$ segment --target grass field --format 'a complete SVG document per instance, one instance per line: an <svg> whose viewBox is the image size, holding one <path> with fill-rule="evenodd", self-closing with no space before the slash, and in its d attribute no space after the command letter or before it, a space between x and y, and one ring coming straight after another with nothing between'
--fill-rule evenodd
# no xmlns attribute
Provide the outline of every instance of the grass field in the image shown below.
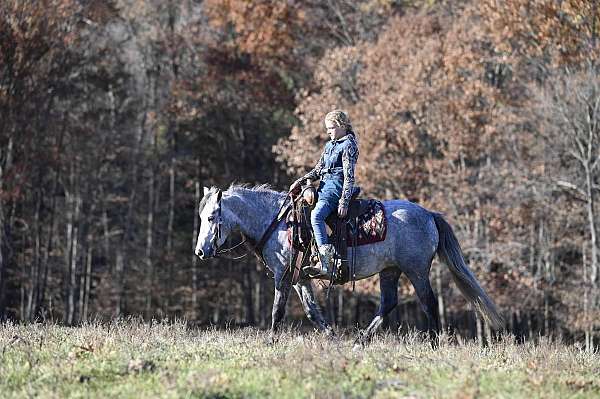
<svg viewBox="0 0 600 399"><path fill-rule="evenodd" d="M436 351L416 334L401 336L384 334L368 347L354 352L352 336L344 336L331 341L317 333L298 333L288 329L274 346L265 344L266 332L253 329L223 331L190 328L181 323L144 323L136 321L121 321L108 324L91 324L83 327L69 328L52 325L0 325L0 397L195 397L218 398L259 397L330 397L421 398L438 397L459 398L492 397L517 398L600 397L600 355L543 339L535 343L516 344L510 336L488 347L479 347L476 342L444 339Z"/></svg>

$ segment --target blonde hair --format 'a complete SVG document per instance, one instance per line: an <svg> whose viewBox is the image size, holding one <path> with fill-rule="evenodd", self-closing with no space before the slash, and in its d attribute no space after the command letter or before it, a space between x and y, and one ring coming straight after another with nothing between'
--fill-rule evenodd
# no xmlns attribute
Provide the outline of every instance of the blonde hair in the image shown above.
<svg viewBox="0 0 600 399"><path fill-rule="evenodd" d="M347 113L341 110L335 110L328 113L325 117L325 122L329 121L333 123L338 127L345 127L347 131L352 131L352 125L349 117Z"/></svg>

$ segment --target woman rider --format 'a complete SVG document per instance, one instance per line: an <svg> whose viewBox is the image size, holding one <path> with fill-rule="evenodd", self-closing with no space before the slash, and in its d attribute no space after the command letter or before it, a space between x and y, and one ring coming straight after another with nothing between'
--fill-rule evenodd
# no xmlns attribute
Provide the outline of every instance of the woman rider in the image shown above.
<svg viewBox="0 0 600 399"><path fill-rule="evenodd" d="M355 184L354 172L359 153L357 139L348 116L344 111L334 110L325 116L325 126L331 140L326 144L323 152L314 169L293 183L290 188L291 192L308 179L315 180L320 177L320 184L318 190L318 200L311 214L311 223L321 259L321 267L305 267L305 271L311 275L325 275L331 270L335 249L329 242L324 221L333 211L337 210L338 217L342 218L346 216L349 204Z"/></svg>

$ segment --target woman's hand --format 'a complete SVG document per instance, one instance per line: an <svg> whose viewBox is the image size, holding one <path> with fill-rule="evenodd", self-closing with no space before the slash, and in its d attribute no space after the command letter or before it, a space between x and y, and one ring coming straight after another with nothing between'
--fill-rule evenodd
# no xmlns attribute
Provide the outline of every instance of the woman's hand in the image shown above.
<svg viewBox="0 0 600 399"><path fill-rule="evenodd" d="M342 206L338 206L338 217L341 219L345 218L347 214L347 208Z"/></svg>
<svg viewBox="0 0 600 399"><path fill-rule="evenodd" d="M289 189L289 192L293 192L299 189L301 182L301 180L295 180L297 181L293 182Z"/></svg>

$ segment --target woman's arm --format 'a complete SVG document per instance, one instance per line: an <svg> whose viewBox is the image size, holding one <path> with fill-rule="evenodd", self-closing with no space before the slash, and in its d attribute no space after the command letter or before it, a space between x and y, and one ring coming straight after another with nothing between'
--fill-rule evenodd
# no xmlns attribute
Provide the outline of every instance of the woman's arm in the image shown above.
<svg viewBox="0 0 600 399"><path fill-rule="evenodd" d="M324 166L324 161L325 151L323 151L316 165L313 169L303 176L295 181L292 185L293 186L301 183L307 179L315 180L320 177L319 176L320 173Z"/></svg>
<svg viewBox="0 0 600 399"><path fill-rule="evenodd" d="M359 153L357 144L353 137L349 137L348 143L344 149L342 154L342 158L344 181L341 195L338 206L338 215L344 217L346 213L352 194L355 183L355 166L357 162Z"/></svg>

